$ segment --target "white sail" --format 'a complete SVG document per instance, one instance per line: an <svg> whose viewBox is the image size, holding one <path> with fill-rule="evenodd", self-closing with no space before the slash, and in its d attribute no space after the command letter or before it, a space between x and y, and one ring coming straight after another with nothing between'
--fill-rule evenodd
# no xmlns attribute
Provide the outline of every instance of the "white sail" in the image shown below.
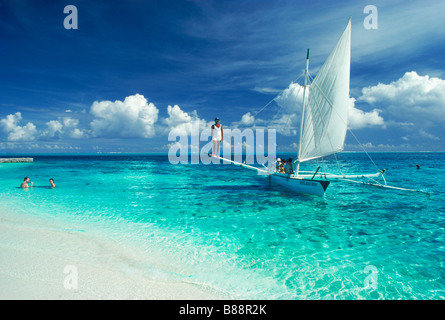
<svg viewBox="0 0 445 320"><path fill-rule="evenodd" d="M351 19L337 44L311 84L309 89L308 100L304 112L304 117L302 120L302 136L300 137L299 160L301 162L316 158L325 156L339 152L343 150L347 127L348 110L349 100L350 65L351 29Z"/></svg>

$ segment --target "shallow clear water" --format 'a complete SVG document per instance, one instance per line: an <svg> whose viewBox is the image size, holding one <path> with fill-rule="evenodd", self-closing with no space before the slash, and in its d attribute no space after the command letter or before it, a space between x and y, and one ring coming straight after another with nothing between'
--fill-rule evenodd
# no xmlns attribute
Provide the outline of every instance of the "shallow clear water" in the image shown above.
<svg viewBox="0 0 445 320"><path fill-rule="evenodd" d="M376 153L370 155L379 167L389 169L386 175L388 184L427 191L431 194L387 190L342 182L332 182L323 198L295 194L268 183L268 178L230 165L170 164L166 155L94 155L34 156L34 164L0 164L0 205L38 216L50 217L74 223L85 232L98 232L116 241L137 246L149 255L159 254L159 262L155 268L142 262L138 267L149 276L166 276L205 285L235 298L254 299L443 299L445 295L445 204L444 199L445 153ZM376 172L365 153L345 153L337 156L343 173ZM29 176L36 186L31 191L18 188L24 176ZM328 159L322 164L335 170L339 167ZM49 178L55 178L56 189L49 189ZM307 169L317 168L315 163Z"/></svg>

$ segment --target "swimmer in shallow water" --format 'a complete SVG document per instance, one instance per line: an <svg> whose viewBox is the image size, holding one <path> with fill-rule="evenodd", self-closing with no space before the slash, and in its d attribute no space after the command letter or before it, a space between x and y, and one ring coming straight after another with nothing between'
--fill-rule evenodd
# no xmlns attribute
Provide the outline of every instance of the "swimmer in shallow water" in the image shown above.
<svg viewBox="0 0 445 320"><path fill-rule="evenodd" d="M33 187L33 182L30 182L30 181L29 177L25 177L24 180L21 185L21 188L26 189L32 187ZM27 184L30 183L30 185Z"/></svg>
<svg viewBox="0 0 445 320"><path fill-rule="evenodd" d="M51 184L50 188L55 188L56 186L54 182L54 179L52 178L50 179L49 180L50 184Z"/></svg>

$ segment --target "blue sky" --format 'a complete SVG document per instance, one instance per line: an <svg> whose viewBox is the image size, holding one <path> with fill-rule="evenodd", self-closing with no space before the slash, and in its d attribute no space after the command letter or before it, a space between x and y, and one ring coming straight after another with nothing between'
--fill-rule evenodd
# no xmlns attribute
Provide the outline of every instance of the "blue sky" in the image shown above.
<svg viewBox="0 0 445 320"><path fill-rule="evenodd" d="M306 48L311 48L310 74L314 77L352 16L351 94L352 99L350 127L368 151L445 151L445 34L445 1L262 1L258 0L242 1L169 0L143 1L50 1L0 0L0 152L168 152L168 132L184 129L191 121L199 119L203 127L209 126L217 115L226 128L277 127L279 151L295 151L299 133L282 129L284 117L292 116L289 110L272 107L261 113L255 114L282 90L292 91L291 83L299 77L305 66ZM67 5L75 5L78 11L78 29L65 30L63 9ZM370 3L378 9L378 29L365 29L363 22L368 15L362 11ZM347 135L345 150L361 150L351 135ZM291 124L297 128L298 124L291 118Z"/></svg>

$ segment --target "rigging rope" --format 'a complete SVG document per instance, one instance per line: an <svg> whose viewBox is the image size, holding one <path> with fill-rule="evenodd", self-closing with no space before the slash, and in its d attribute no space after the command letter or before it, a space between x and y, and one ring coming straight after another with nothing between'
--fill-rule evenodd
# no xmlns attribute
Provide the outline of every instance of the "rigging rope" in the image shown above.
<svg viewBox="0 0 445 320"><path fill-rule="evenodd" d="M283 90L282 90L272 99L264 106L258 111L253 115L254 118L260 113L263 111L274 101L282 94L285 89ZM298 85L298 81L300 81L303 75L304 74L300 74L300 76L295 80L290 83L297 83ZM279 104L280 107L277 113L275 114L277 115L280 113L283 108L283 107L282 103L281 105ZM291 115L288 115L288 118L286 122L285 127L287 127L288 126ZM281 144L281 141L283 134L281 134L278 141L277 146ZM297 97L301 89L301 86L298 87L297 95Z"/></svg>
<svg viewBox="0 0 445 320"><path fill-rule="evenodd" d="M266 109L269 105L279 97L285 89L283 90L282 90L271 100L264 106L258 111L252 116L255 117L261 112ZM301 79L302 75L300 75L297 79L291 82L292 83L297 82ZM281 104L279 112L280 110L281 112L282 106Z"/></svg>
<svg viewBox="0 0 445 320"><path fill-rule="evenodd" d="M292 115L288 115L287 118L286 125L285 123L285 128L288 127L291 116ZM279 140L277 144L277 146L281 144L282 138L284 134L281 134L279 138ZM297 93L297 98L301 89L301 86L299 85ZM282 106L281 104L279 111L277 113L278 115L282 108Z"/></svg>

